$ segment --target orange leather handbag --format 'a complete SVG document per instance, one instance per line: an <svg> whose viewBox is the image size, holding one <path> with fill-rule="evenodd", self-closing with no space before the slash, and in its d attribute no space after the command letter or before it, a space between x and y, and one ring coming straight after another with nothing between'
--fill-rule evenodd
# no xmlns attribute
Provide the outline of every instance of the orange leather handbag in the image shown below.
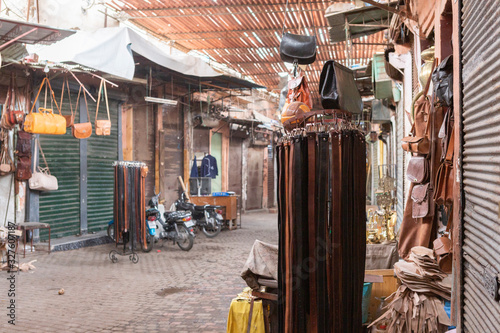
<svg viewBox="0 0 500 333"><path fill-rule="evenodd" d="M101 80L98 96L96 111L95 121L95 125L96 135L110 135L111 133L111 124L109 108L107 92L106 85L104 81L105 80ZM99 109L99 105L101 97L101 93L103 89L104 91L104 97L105 99L108 118L108 120L98 120L97 118Z"/></svg>
<svg viewBox="0 0 500 333"><path fill-rule="evenodd" d="M37 95L30 110L30 113L26 116L24 124L24 131L34 134L41 134L62 135L66 133L66 120L61 114L59 106L56 101L54 93L50 85L50 82L46 76L41 84ZM44 84L47 84L50 90L51 97L57 108L59 114L54 114L52 109L43 108L41 107L38 109L39 113L32 113Z"/></svg>
<svg viewBox="0 0 500 333"><path fill-rule="evenodd" d="M74 138L81 139L85 139L91 136L92 132L92 122L88 121L84 123L73 124L71 127L72 129L72 134ZM90 115L88 110L88 106L86 97L86 93L84 90L83 93L85 102L88 120L90 120ZM79 91L75 110L78 108L80 95L82 90L82 86Z"/></svg>

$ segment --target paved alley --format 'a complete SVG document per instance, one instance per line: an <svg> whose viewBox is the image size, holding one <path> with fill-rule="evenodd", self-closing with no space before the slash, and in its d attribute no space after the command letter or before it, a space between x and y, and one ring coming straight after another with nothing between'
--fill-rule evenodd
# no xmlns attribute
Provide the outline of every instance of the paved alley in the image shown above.
<svg viewBox="0 0 500 333"><path fill-rule="evenodd" d="M118 263L112 264L107 255L115 246L110 244L63 252L54 252L50 255L40 252L27 255L21 262L27 262L35 259L36 270L16 274L16 326L9 325L7 314L9 281L7 272L0 272L0 305L1 309L0 332L202 332L225 332L227 316L231 300L246 286L239 274L255 239L277 244L277 215L264 213L250 213L243 216L243 228L231 231L225 230L214 239L208 239L199 231L193 249L186 253L170 243L165 243L163 248L155 247L151 253L139 252L139 264L132 264L127 257L119 257ZM57 293L62 287L65 291L64 296Z"/></svg>

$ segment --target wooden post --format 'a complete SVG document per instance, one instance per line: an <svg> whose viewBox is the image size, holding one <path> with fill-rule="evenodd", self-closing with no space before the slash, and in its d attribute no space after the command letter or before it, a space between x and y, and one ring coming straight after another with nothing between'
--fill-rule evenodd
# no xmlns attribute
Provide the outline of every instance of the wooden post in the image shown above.
<svg viewBox="0 0 500 333"><path fill-rule="evenodd" d="M453 228L452 232L453 254L453 278L451 308L451 318L452 322L457 328L457 332L462 332L463 274L462 267L463 254L462 250L463 234L463 201L462 156L463 141L462 110L462 81L461 77L462 73L461 54L461 1L452 1L452 42L454 47L453 52L453 90L454 124L455 128L454 132L455 138L453 169L455 175L453 193L454 200L453 205Z"/></svg>
<svg viewBox="0 0 500 333"><path fill-rule="evenodd" d="M192 116L191 112L190 107L184 107L184 130L183 128L184 134L183 161L183 175L184 179L188 180L190 176L190 163L192 151L192 139L193 133ZM189 180L185 185L186 188L185 191L187 195L189 192Z"/></svg>
<svg viewBox="0 0 500 333"><path fill-rule="evenodd" d="M160 168L161 162L160 164L161 156L161 140L163 140L163 110L162 106L158 106L156 112L156 120L155 143L155 171L154 169L155 175L155 190L156 194L160 192Z"/></svg>
<svg viewBox="0 0 500 333"><path fill-rule="evenodd" d="M133 132L133 107L130 105L125 105L125 103L122 107L122 144L123 160L128 161L133 161L133 146L134 142L133 137L134 139Z"/></svg>

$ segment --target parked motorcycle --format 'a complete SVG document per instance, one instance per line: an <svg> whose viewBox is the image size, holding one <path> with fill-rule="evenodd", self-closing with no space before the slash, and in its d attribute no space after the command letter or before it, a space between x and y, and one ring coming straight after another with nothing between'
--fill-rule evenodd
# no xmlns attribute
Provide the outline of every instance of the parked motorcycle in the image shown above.
<svg viewBox="0 0 500 333"><path fill-rule="evenodd" d="M169 212L164 212L165 223L161 217L158 200L159 193L151 198L148 204L151 207L146 210L146 244L143 244L142 249L145 252L150 252L153 248L155 243L161 240L171 240L179 246L183 251L189 251L192 247L194 243L194 229L195 224L191 221L191 213L183 211ZM107 233L110 238L116 242L114 221L112 219L108 224ZM119 243L122 242L120 238Z"/></svg>
<svg viewBox="0 0 500 333"><path fill-rule="evenodd" d="M191 219L191 213L188 211L180 211L164 212L163 216L165 220L162 219L161 214L158 208L159 204L158 200L159 193L151 198L148 204L150 208L146 210L146 218L147 224L146 243L143 249L145 252L149 252L153 247L155 242L162 240L171 240L183 250L188 251L193 247L195 235L194 234L194 224Z"/></svg>
<svg viewBox="0 0 500 333"><path fill-rule="evenodd" d="M216 206L208 205L198 206L192 203L186 201L185 193L182 193L181 198L176 201L175 204L177 211L190 211L192 215L193 220L195 220L196 226L200 228L207 237L212 238L218 235L221 231L223 223L223 218L221 214L220 206Z"/></svg>

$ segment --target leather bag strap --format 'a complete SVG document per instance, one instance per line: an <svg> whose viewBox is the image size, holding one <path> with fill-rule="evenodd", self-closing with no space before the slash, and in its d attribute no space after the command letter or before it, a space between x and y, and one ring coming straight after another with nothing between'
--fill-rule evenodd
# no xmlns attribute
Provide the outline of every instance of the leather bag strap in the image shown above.
<svg viewBox="0 0 500 333"><path fill-rule="evenodd" d="M453 163L454 147L454 127L451 132L451 133L446 154L445 161L452 164Z"/></svg>
<svg viewBox="0 0 500 333"><path fill-rule="evenodd" d="M108 118L109 122L111 120L110 117L109 107L108 100L107 89L104 80L101 80L98 96L97 103L95 120L97 121L98 112L99 110L99 106L101 98L101 92L104 91L104 95L106 106Z"/></svg>
<svg viewBox="0 0 500 333"><path fill-rule="evenodd" d="M46 158L42 149L40 142L40 140L38 138L34 140L36 140L39 148L39 150L41 154L46 167L47 173L50 174L50 171L49 166L46 160ZM36 159L34 164L35 166L36 164Z"/></svg>
<svg viewBox="0 0 500 333"><path fill-rule="evenodd" d="M41 91L44 85L45 85L46 83L49 88L50 92L51 100L53 100L60 115L62 115L61 112L59 105L58 106L57 101L54 92L51 87L49 79L46 77L44 77L40 86L37 94L34 101L33 100L32 106L29 113L31 114L32 113L38 99ZM46 97L45 101L46 103L46 99L47 99Z"/></svg>

